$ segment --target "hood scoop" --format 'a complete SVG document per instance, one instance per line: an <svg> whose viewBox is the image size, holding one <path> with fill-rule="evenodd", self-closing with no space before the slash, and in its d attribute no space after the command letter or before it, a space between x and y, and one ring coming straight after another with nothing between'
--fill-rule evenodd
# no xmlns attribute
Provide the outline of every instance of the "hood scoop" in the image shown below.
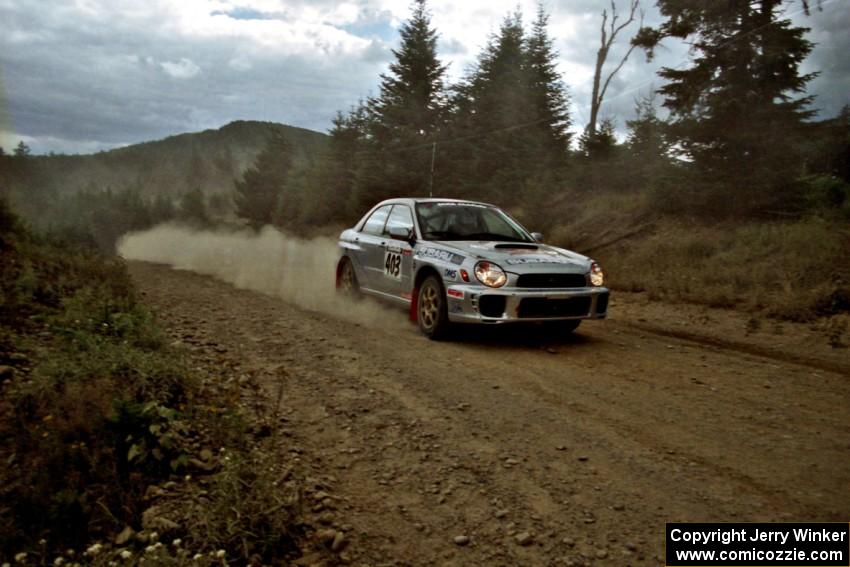
<svg viewBox="0 0 850 567"><path fill-rule="evenodd" d="M497 244L493 247L496 249L509 249L532 250L538 250L539 246L532 244L510 243L506 243L502 244Z"/></svg>

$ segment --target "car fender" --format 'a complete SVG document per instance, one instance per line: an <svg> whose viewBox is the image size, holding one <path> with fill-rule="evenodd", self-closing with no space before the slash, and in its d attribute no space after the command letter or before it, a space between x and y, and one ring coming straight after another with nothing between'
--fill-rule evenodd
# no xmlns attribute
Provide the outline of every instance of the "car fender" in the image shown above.
<svg viewBox="0 0 850 567"><path fill-rule="evenodd" d="M419 288L423 280L429 275L433 274L437 276L445 292L452 283L463 283L460 277L461 266L467 264L470 259L460 254L458 250L447 246L437 246L430 244L424 248L418 248L414 251L413 278L414 285L411 294L410 320L415 322L418 317L416 308Z"/></svg>
<svg viewBox="0 0 850 567"><path fill-rule="evenodd" d="M434 265L428 262L416 262L414 266L413 288L411 294L411 303L409 316L411 321L416 322L418 318L417 312L418 292L422 282L430 275L435 274L440 278L441 283L445 286L439 271Z"/></svg>

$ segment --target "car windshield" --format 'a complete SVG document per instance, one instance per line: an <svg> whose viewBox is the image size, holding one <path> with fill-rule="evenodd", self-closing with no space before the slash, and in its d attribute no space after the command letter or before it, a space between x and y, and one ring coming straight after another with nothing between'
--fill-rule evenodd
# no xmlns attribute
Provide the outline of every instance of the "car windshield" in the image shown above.
<svg viewBox="0 0 850 567"><path fill-rule="evenodd" d="M532 240L524 229L502 211L494 207L471 203L440 202L417 203L416 210L422 235L425 240L461 240L523 242L531 242Z"/></svg>

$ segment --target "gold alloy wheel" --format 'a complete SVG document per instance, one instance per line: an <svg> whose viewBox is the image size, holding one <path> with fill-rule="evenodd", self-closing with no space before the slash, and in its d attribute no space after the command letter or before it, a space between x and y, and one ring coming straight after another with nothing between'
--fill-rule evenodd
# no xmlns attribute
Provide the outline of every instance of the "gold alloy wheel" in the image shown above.
<svg viewBox="0 0 850 567"><path fill-rule="evenodd" d="M429 330L434 328L438 319L441 306L439 292L433 284L429 282L424 285L419 294L419 317L424 328Z"/></svg>

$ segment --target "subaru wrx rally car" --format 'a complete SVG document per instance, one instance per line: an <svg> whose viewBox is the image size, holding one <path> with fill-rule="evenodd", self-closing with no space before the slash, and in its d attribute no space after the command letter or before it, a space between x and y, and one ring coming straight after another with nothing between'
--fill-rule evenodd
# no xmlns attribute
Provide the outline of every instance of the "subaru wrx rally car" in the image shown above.
<svg viewBox="0 0 850 567"><path fill-rule="evenodd" d="M606 316L609 295L600 266L588 257L539 242L543 235L528 232L514 219L496 206L483 203L449 199L398 198L380 202L353 227L341 233L339 243L341 256L337 265L336 284L340 292L352 295L366 294L409 307L411 318L417 321L422 332L430 338L441 338L452 323L498 324L520 322L557 322L566 333L575 330L582 319L600 319Z"/></svg>

